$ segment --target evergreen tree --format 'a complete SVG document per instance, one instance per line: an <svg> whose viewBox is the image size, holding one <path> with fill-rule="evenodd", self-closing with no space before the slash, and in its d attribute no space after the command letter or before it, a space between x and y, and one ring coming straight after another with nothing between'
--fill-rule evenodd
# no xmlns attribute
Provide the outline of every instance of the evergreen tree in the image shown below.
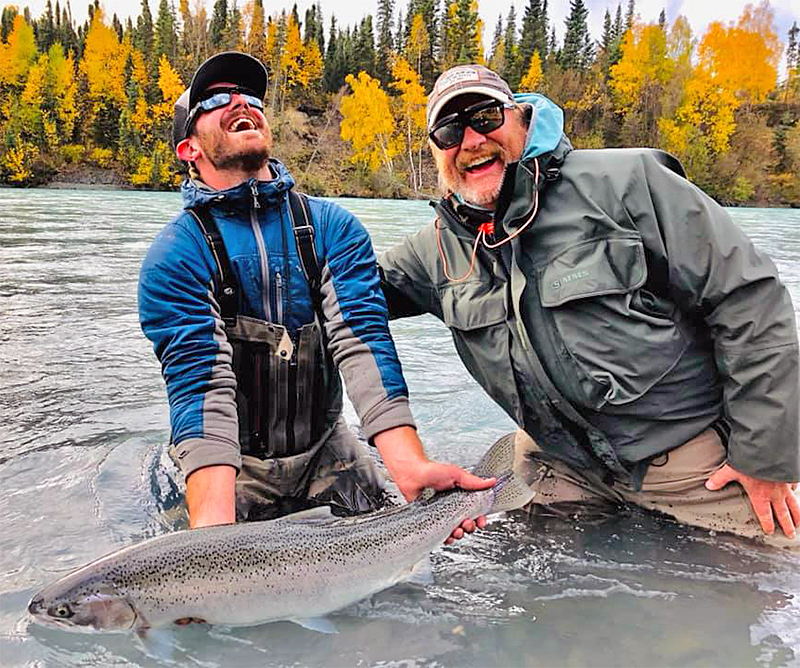
<svg viewBox="0 0 800 668"><path fill-rule="evenodd" d="M122 43L123 34L124 30L122 24L118 18L116 13L114 13L112 19L112 27L117 34L118 40Z"/></svg>
<svg viewBox="0 0 800 668"><path fill-rule="evenodd" d="M566 28L561 56L561 64L564 69L573 69L582 70L588 66L587 57L587 46L590 42L587 22L588 10L582 0L570 0L570 13L566 21Z"/></svg>
<svg viewBox="0 0 800 668"><path fill-rule="evenodd" d="M380 81L382 86L386 88L393 77L391 71L392 65L392 54L394 50L393 37L392 35L394 4L393 0L378 0L377 25L378 37L377 41L376 62L376 69L377 77Z"/></svg>
<svg viewBox="0 0 800 668"><path fill-rule="evenodd" d="M335 92L340 88L343 82L344 74L339 72L337 68L338 43L339 39L335 16L332 15L329 34L324 62L324 75L323 79L325 90L329 92Z"/></svg>
<svg viewBox="0 0 800 668"><path fill-rule="evenodd" d="M48 50L52 44L57 41L55 22L51 0L47 0L45 13L40 18L34 26L37 46L40 52L44 52Z"/></svg>
<svg viewBox="0 0 800 668"><path fill-rule="evenodd" d="M523 16L520 39L518 48L520 72L527 72L533 52L538 52L542 61L546 58L548 49L548 33L547 4L546 0L542 4L541 0L530 0Z"/></svg>
<svg viewBox="0 0 800 668"><path fill-rule="evenodd" d="M396 27L395 42L394 40L395 47L398 52L403 52L407 43L405 26L402 11L399 11L398 15Z"/></svg>
<svg viewBox="0 0 800 668"><path fill-rule="evenodd" d="M154 47L150 65L148 69L149 79L156 80L157 74L158 62L162 53L174 67L177 61L178 46L177 23L173 9L166 0L161 0L154 30Z"/></svg>
<svg viewBox="0 0 800 668"><path fill-rule="evenodd" d="M516 14L514 5L512 4L508 13L503 41L504 42L505 67L500 73L509 84L513 91L516 89L522 76L518 53L516 21Z"/></svg>
<svg viewBox="0 0 800 668"><path fill-rule="evenodd" d="M659 15L658 22L659 27L666 32L667 22L666 14L665 9L662 9Z"/></svg>
<svg viewBox="0 0 800 668"><path fill-rule="evenodd" d="M489 60L489 68L499 73L504 69L505 63L505 58L503 36L503 17L500 13L494 32L491 48L491 52Z"/></svg>
<svg viewBox="0 0 800 668"><path fill-rule="evenodd" d="M787 63L787 67L790 71L799 67L800 67L800 40L798 39L800 36L800 29L795 20L788 32L788 39L786 55Z"/></svg>
<svg viewBox="0 0 800 668"><path fill-rule="evenodd" d="M225 30L223 34L223 39L222 48L226 50L235 50L239 49L242 42L242 36L241 32L242 24L242 18L241 13L235 0L233 2L229 7Z"/></svg>
<svg viewBox="0 0 800 668"><path fill-rule="evenodd" d="M154 34L153 23L148 0L142 0L141 5L141 12L137 19L136 28L134 32L133 45L136 48L144 55L146 63L151 59L154 39Z"/></svg>
<svg viewBox="0 0 800 668"><path fill-rule="evenodd" d="M367 15L362 20L359 26L357 38L355 40L354 49L355 71L356 73L364 71L372 77L375 78L376 61L375 42L371 15Z"/></svg>
<svg viewBox="0 0 800 668"><path fill-rule="evenodd" d="M228 11L227 0L216 0L213 7L213 11L209 29L209 38L212 49L216 51L223 47L227 30Z"/></svg>
<svg viewBox="0 0 800 668"><path fill-rule="evenodd" d="M626 32L632 28L635 17L635 0L629 0L625 20L625 30Z"/></svg>

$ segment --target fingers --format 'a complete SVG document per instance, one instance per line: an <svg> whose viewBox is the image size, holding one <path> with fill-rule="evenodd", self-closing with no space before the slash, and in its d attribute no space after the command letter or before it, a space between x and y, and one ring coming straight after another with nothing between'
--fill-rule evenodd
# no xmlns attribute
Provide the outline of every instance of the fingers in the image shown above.
<svg viewBox="0 0 800 668"><path fill-rule="evenodd" d="M467 472L462 469L458 469L459 473L455 482L455 485L463 489L470 490L476 490L487 489L493 486L496 482L496 478L481 478Z"/></svg>
<svg viewBox="0 0 800 668"><path fill-rule="evenodd" d="M775 509L778 522L783 532L788 538L793 539L795 538L795 525L789 508L784 504L783 506Z"/></svg>
<svg viewBox="0 0 800 668"><path fill-rule="evenodd" d="M789 494L786 498L787 505L789 509L794 521L795 527L800 527L800 502L797 497L793 494Z"/></svg>
<svg viewBox="0 0 800 668"><path fill-rule="evenodd" d="M762 497L760 498L754 498L751 496L750 498L753 509L761 526L763 531L768 535L771 535L774 531L775 527L771 502L767 499Z"/></svg>
<svg viewBox="0 0 800 668"><path fill-rule="evenodd" d="M732 471L727 464L710 476L705 485L707 489L713 491L721 489L735 478Z"/></svg>

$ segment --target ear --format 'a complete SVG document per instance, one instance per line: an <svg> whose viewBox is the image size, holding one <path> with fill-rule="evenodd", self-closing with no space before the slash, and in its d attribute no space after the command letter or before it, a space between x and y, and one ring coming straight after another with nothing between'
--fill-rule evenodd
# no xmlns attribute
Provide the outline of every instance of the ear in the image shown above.
<svg viewBox="0 0 800 668"><path fill-rule="evenodd" d="M179 159L185 162L195 162L200 156L202 152L195 137L192 135L182 140L176 147L176 153Z"/></svg>

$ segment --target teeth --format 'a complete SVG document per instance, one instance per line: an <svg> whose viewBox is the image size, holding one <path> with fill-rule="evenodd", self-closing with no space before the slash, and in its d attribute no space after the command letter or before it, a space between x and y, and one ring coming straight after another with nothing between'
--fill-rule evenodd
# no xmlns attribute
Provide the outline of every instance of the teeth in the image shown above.
<svg viewBox="0 0 800 668"><path fill-rule="evenodd" d="M240 131L244 129L255 129L255 125L250 119L242 117L238 119L231 124L230 129L232 132L236 132Z"/></svg>
<svg viewBox="0 0 800 668"><path fill-rule="evenodd" d="M467 165L465 169L472 169L476 167L481 165L486 164L494 160L494 155L489 157L483 157L476 160Z"/></svg>

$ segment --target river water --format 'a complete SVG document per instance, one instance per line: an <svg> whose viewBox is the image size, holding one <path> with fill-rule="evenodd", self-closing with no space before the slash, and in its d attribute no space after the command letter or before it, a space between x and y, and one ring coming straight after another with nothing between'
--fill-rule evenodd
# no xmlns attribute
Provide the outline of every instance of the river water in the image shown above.
<svg viewBox="0 0 800 668"><path fill-rule="evenodd" d="M0 666L145 666L157 664L130 635L72 634L30 624L25 608L30 597L47 582L107 552L179 526L168 512L180 499L180 483L163 450L169 434L167 404L157 362L138 327L136 307L137 270L151 239L181 206L177 194L102 191L0 190L0 613ZM633 510L597 527L564 520L531 523L520 514L494 520L486 530L434 553L434 585L399 585L332 616L341 633L326 636L285 622L245 628L180 627L174 633L173 662L193 666L623 666L800 666L800 555L762 548L741 539L688 529ZM445 328L427 317L392 324L411 392L412 406L430 455L467 466L512 425L462 370ZM800 302L800 211L740 209L730 213L775 260L798 306ZM379 251L431 219L426 202L340 200L366 224Z"/></svg>

